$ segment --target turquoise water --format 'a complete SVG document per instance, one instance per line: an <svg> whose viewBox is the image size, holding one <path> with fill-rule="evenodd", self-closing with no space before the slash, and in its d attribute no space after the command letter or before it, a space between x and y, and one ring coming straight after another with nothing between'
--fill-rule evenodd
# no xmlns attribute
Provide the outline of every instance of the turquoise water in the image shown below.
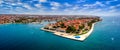
<svg viewBox="0 0 120 50"><path fill-rule="evenodd" d="M120 17L102 17L103 21L100 22L96 24L93 32L84 42L77 41L68 39L53 35L51 32L48 32L40 30L40 28L44 26L46 24L0 24L0 50L120 50L120 21Z"/></svg>

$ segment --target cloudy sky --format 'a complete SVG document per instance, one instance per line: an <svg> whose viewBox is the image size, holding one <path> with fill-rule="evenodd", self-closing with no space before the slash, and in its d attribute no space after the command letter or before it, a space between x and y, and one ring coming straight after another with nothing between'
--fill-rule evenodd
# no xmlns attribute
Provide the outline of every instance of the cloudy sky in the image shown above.
<svg viewBox="0 0 120 50"><path fill-rule="evenodd" d="M107 16L111 16L120 15L120 0L0 0L0 14L32 14L47 15L92 15Z"/></svg>

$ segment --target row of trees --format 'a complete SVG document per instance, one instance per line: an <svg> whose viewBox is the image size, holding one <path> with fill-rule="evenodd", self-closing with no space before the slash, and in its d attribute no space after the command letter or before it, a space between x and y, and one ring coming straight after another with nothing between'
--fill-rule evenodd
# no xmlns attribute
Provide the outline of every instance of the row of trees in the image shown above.
<svg viewBox="0 0 120 50"><path fill-rule="evenodd" d="M73 26L68 26L66 30L66 33L78 33L85 28L85 27L84 23L83 25L81 25L80 24L79 29L77 29ZM92 24L100 20L96 19L93 19L93 20L87 23L88 27L92 27ZM61 23L59 27L64 28L65 28L67 27L63 24L65 23ZM57 28L57 26L54 26L54 28Z"/></svg>
<svg viewBox="0 0 120 50"><path fill-rule="evenodd" d="M99 19L95 19L90 22L88 22L88 26L90 26L91 28L92 24L93 23L94 23L98 21L99 21Z"/></svg>
<svg viewBox="0 0 120 50"><path fill-rule="evenodd" d="M66 28L66 33L79 33L83 28L84 30L84 27L86 26L83 25L79 26L79 29L77 29L73 26L68 26L67 30Z"/></svg>
<svg viewBox="0 0 120 50"><path fill-rule="evenodd" d="M75 27L73 26L68 26L67 30L66 28L66 33L71 33L72 31L72 33L76 31Z"/></svg>

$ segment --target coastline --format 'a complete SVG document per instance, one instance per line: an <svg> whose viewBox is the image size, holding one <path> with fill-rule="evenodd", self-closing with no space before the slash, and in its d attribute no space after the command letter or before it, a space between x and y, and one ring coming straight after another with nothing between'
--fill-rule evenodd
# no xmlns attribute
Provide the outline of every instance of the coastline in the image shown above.
<svg viewBox="0 0 120 50"><path fill-rule="evenodd" d="M93 31L95 23L93 23L91 29L85 34L79 35L77 35L81 37L79 38L75 38L75 36L74 35L70 35L70 34L60 32L49 30L42 28L40 29L46 31L53 32L54 35L55 33L55 35L67 38L75 40L84 41Z"/></svg>

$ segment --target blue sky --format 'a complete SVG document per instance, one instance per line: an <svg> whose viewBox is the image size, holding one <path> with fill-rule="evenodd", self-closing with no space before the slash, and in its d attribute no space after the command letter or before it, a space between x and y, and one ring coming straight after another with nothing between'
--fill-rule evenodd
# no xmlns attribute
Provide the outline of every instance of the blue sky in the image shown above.
<svg viewBox="0 0 120 50"><path fill-rule="evenodd" d="M111 16L120 15L119 12L120 14L120 0L0 0L0 14L31 14L46 15L92 15L107 16Z"/></svg>

